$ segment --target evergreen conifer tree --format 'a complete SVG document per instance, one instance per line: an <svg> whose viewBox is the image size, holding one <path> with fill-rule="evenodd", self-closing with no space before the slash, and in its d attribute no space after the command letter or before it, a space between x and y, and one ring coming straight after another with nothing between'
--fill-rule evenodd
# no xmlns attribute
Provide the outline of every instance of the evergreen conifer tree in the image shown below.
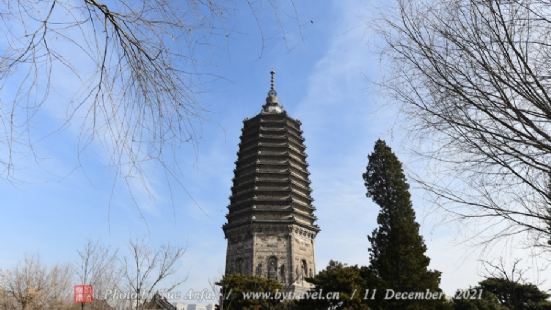
<svg viewBox="0 0 551 310"><path fill-rule="evenodd" d="M419 225L415 219L415 213L412 207L408 184L403 171L401 163L384 141L378 140L375 145L374 151L369 157L367 169L363 176L367 190L367 197L371 198L381 209L377 219L378 226L368 238L371 243L370 254L370 267L373 273L379 278L380 284L378 295L381 309L427 309L442 308L442 302L419 300L382 300L386 289L391 289L397 292L420 292L428 290L439 293L440 272L428 270L430 260L425 253L427 249L423 239L419 232Z"/></svg>

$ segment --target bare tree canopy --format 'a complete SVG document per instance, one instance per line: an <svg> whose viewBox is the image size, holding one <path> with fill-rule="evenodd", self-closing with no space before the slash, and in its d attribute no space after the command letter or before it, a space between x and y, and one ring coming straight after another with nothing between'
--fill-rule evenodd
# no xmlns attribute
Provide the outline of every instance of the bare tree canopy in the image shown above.
<svg viewBox="0 0 551 310"><path fill-rule="evenodd" d="M79 136L77 151L81 152L92 142L106 145L110 162L119 169L123 176L140 174L144 162L161 159L167 150L193 138L193 122L201 112L192 94L198 89L191 84L196 73L191 46L192 42L213 31L213 24L225 10L211 1L186 1L142 0L138 1L54 0L0 0L0 88L2 95L0 101L0 172L2 176L13 177L18 157L27 157L32 153L37 161L33 143L68 127L77 131ZM37 117L46 102L56 100L49 108L55 110L58 126L49 132L35 133Z"/></svg>
<svg viewBox="0 0 551 310"><path fill-rule="evenodd" d="M49 309L57 309L69 299L71 295L71 287L72 271L69 265L56 265L50 268L42 264L37 256L29 256L22 262L12 270L3 271L0 275L1 285L0 289L4 291L5 297L1 304L6 307L9 300L12 301L11 305L17 305L16 309L36 309L40 308Z"/></svg>
<svg viewBox="0 0 551 310"><path fill-rule="evenodd" d="M166 298L175 289L185 281L185 277L180 276L182 258L185 253L183 248L166 245L154 247L143 241L129 241L128 251L122 254L117 250L112 250L98 241L88 241L78 252L78 257L73 266L66 264L57 264L50 267L42 263L38 256L27 256L17 265L10 269L0 271L0 309L88 309L84 304L74 304L73 293L74 285L89 285L93 287L94 308L107 305L122 309L142 309L145 303L150 302L155 294Z"/></svg>
<svg viewBox="0 0 551 310"><path fill-rule="evenodd" d="M78 251L78 255L79 261L75 264L76 276L80 284L91 285L93 286L95 296L97 296L101 299L106 297L108 292L117 290L120 280L121 274L120 270L117 270L117 251L113 251L108 248L97 241L88 241L81 250ZM81 309L84 309L84 304L81 304Z"/></svg>
<svg viewBox="0 0 551 310"><path fill-rule="evenodd" d="M492 1L458 0L439 0L435 1L399 1L399 18L387 18L383 32L395 69L389 88L392 94L402 102L422 133L434 147L423 153L448 168L439 183L422 181L423 185L437 197L440 204L463 219L495 220L505 227L494 237L529 232L535 234L536 243L546 244L551 239L551 196L550 192L551 156L551 2L534 0Z"/></svg>
<svg viewBox="0 0 551 310"><path fill-rule="evenodd" d="M122 258L124 283L120 286L127 288L132 295L128 302L131 309L139 309L141 305L150 299L161 284L170 285L164 289L162 293L169 293L183 283L186 279L181 279L170 282L170 278L175 275L185 251L183 248L175 247L168 245L164 245L158 249L154 249L142 241L129 241L129 255Z"/></svg>

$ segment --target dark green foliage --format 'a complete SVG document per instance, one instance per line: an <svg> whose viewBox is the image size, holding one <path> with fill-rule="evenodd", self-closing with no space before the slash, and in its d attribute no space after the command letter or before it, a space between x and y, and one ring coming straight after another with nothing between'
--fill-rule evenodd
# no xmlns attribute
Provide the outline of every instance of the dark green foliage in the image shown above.
<svg viewBox="0 0 551 310"><path fill-rule="evenodd" d="M378 140L375 145L374 151L369 157L367 169L363 176L367 190L367 196L381 207L377 220L379 226L368 238L371 243L370 254L370 268L380 281L379 290L383 291L387 288L397 291L424 291L428 289L433 292L439 292L440 272L428 270L430 260L425 254L427 249L423 239L419 232L419 225L415 220L415 213L412 207L408 184L404 175L401 163L384 141ZM431 309L442 303L431 301L381 301L380 306L386 309Z"/></svg>
<svg viewBox="0 0 551 310"><path fill-rule="evenodd" d="M550 295L542 291L536 286L530 283L525 284L514 282L501 278L488 278L479 283L479 287L486 292L490 292L496 296L500 303L510 309L521 310L542 310L547 309L551 310L551 302L546 300Z"/></svg>
<svg viewBox="0 0 551 310"><path fill-rule="evenodd" d="M454 299L454 309L457 310L551 310L551 302L547 300L550 295L540 290L537 286L528 283L524 284L501 278L495 278L491 277L482 281L473 290L482 290L482 295L480 299L471 300L459 299Z"/></svg>
<svg viewBox="0 0 551 310"><path fill-rule="evenodd" d="M483 291L479 300L478 298L474 299L453 299L454 306L454 310L510 310L510 309L500 304L500 303L496 296L490 292ZM470 289L478 290L481 288L479 287Z"/></svg>
<svg viewBox="0 0 551 310"><path fill-rule="evenodd" d="M338 292L339 297L338 300L318 299L314 300L310 299L305 299L297 302L297 309L368 309L367 305L363 299L365 290L365 281L363 275L365 272L365 267L359 268L357 265L351 266L335 261L330 261L328 266L314 277L307 280L316 286L313 291L332 292Z"/></svg>
<svg viewBox="0 0 551 310"><path fill-rule="evenodd" d="M222 301L224 310L260 309L274 309L280 304L281 300L264 298L252 299L245 299L243 293L252 292L269 292L274 293L282 290L282 285L277 281L260 277L251 276L247 276L239 274L229 274L224 276L220 282L216 284L221 286Z"/></svg>

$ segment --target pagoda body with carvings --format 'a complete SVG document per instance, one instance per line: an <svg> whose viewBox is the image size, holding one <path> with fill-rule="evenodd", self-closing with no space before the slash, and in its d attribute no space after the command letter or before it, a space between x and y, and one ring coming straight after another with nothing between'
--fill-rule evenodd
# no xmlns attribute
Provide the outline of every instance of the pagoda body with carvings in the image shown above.
<svg viewBox="0 0 551 310"><path fill-rule="evenodd" d="M300 121L289 117L279 102L275 91L272 70L272 86L260 113L253 118L245 119L240 142L227 217L227 223L222 227L228 243L226 261L226 274L235 273L260 276L280 281L287 290L303 292L312 286L304 279L315 274L314 240L319 230L315 222L314 209L312 202L308 168Z"/></svg>

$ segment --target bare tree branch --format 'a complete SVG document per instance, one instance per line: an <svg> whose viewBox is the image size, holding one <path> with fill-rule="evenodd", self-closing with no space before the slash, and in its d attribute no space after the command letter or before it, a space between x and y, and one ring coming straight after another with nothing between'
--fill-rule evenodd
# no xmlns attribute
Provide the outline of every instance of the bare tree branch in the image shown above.
<svg viewBox="0 0 551 310"><path fill-rule="evenodd" d="M143 242L131 241L129 243L130 257L123 257L123 273L128 287L136 298L135 300L130 300L130 307L133 309L139 309L141 305L153 296L152 294L158 289L160 284L167 281L177 270L177 265L185 253L184 249L180 248L176 248L166 245L157 250L154 250ZM170 292L183 283L186 279L181 279L172 282L169 286L162 290L166 293Z"/></svg>
<svg viewBox="0 0 551 310"><path fill-rule="evenodd" d="M72 273L70 266L66 265L56 265L50 268L43 265L38 257L35 256L31 257L26 257L25 260L12 270L4 271L1 275L1 281L2 287L0 287L8 297L13 299L18 309L58 309L69 299L71 291L70 287L71 283Z"/></svg>
<svg viewBox="0 0 551 310"><path fill-rule="evenodd" d="M386 85L393 96L405 104L406 109L416 125L416 130L434 147L421 153L444 168L446 183L419 180L424 187L437 198L438 203L461 218L493 218L506 221L509 227L501 236L527 232L533 233L535 244L547 244L551 239L549 185L551 181L551 63L551 30L549 2L533 0L504 1L444 0L421 2L398 1L399 17L386 19L384 35L392 62L396 65L392 79Z"/></svg>

